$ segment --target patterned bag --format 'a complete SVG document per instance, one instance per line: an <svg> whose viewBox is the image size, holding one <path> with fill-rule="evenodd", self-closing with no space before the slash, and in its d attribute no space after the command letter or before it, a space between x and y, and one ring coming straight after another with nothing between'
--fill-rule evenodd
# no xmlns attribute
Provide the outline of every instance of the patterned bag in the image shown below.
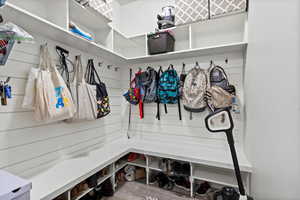
<svg viewBox="0 0 300 200"><path fill-rule="evenodd" d="M139 89L135 87L135 79L137 78L134 78L134 79L130 81L130 87L126 93L124 94L123 95L126 100L131 104L135 105L139 104L140 99L139 90Z"/></svg>
<svg viewBox="0 0 300 200"><path fill-rule="evenodd" d="M162 74L159 79L158 86L158 92L157 90L158 96L158 104L161 103L166 105L167 104L178 104L179 116L180 121L182 119L181 114L180 97L180 93L179 89L180 85L180 81L177 73L172 64L170 67L164 72ZM158 111L157 118L160 119L159 108L159 104L158 106ZM163 71L160 67L159 73ZM165 110L167 114L167 112L166 107L165 105Z"/></svg>
<svg viewBox="0 0 300 200"><path fill-rule="evenodd" d="M192 113L193 112L203 112L205 109L207 105L205 99L205 94L207 87L208 83L206 71L203 69L201 69L198 65L189 71L185 80L183 91L183 103L185 110L186 110Z"/></svg>
<svg viewBox="0 0 300 200"><path fill-rule="evenodd" d="M92 59L89 59L88 61L88 65L87 67L85 76L87 83L91 84L96 86L96 95L97 101L98 113L97 117L98 119L104 117L110 113L111 112L109 102L108 92L107 91L106 86L101 80L94 66L94 63ZM98 79L96 82L96 78Z"/></svg>

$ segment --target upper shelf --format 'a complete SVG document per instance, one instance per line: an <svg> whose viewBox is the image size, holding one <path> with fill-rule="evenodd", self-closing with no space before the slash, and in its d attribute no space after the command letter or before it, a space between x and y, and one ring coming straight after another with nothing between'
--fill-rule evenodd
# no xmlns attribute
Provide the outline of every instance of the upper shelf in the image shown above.
<svg viewBox="0 0 300 200"><path fill-rule="evenodd" d="M69 1L70 15L70 20L74 20L74 21L86 26L88 28L94 30L98 30L106 28L110 28L109 27L108 23L113 22L110 19L98 12L94 9L90 7L85 7L76 2L74 1L76 0L71 0Z"/></svg>
<svg viewBox="0 0 300 200"><path fill-rule="evenodd" d="M122 62L132 63L153 62L157 61L175 59L181 59L189 57L195 57L205 55L226 53L229 52L245 52L247 46L246 27L246 15L238 15L221 19L211 20L210 22L190 24L190 25L172 28L176 38L175 51L170 53L155 55L147 55L147 45L146 34L128 38L121 33L116 31L107 24L109 20L100 14L100 18L86 10L72 0L71 0L70 11L71 19L77 15L81 17L75 19L81 20L86 27L91 26L95 26L84 16L95 17L93 21L100 19L101 23L97 23L97 27L92 28L95 32L96 38L95 42L88 41L70 32L66 26L56 23L57 19L51 18L46 18L36 12L24 9L22 5L7 2L5 7L1 8L1 13L5 19L23 27L27 31L38 34L91 54L99 55L117 63L124 63ZM81 11L76 9L83 9Z"/></svg>
<svg viewBox="0 0 300 200"><path fill-rule="evenodd" d="M196 57L205 55L216 54L231 52L243 52L246 50L248 42L239 42L237 43L233 43L216 46L210 46L202 48L184 50L166 53L165 54L151 55L132 58L127 59L132 63L147 62L161 61L166 60L177 59L181 59L191 57Z"/></svg>
<svg viewBox="0 0 300 200"><path fill-rule="evenodd" d="M31 13L12 4L6 2L6 6L2 9L2 13L5 18L6 19L22 27L27 31L35 33L40 34L46 37L65 44L83 51L92 53L95 55L99 55L104 56L110 59L118 62L122 62L126 60L126 58L118 54L117 54L103 46L86 40L80 37L57 25Z"/></svg>

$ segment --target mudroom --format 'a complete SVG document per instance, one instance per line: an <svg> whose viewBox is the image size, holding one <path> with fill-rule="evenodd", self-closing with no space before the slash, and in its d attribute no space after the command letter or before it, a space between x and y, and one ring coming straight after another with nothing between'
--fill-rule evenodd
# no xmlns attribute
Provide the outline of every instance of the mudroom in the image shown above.
<svg viewBox="0 0 300 200"><path fill-rule="evenodd" d="M300 200L300 186L300 75L300 2L296 0L136 0L0 0L0 200Z"/></svg>

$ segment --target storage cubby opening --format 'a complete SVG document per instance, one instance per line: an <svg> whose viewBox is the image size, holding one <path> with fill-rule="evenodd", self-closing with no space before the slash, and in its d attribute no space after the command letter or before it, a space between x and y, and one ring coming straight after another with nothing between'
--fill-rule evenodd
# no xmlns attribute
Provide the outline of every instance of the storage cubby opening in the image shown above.
<svg viewBox="0 0 300 200"><path fill-rule="evenodd" d="M70 194L71 200L78 200L90 193L94 190L94 188L100 185L111 177L113 169L113 165L109 165L90 177L78 184L70 190Z"/></svg>
<svg viewBox="0 0 300 200"><path fill-rule="evenodd" d="M126 174L124 168L122 168L122 169L117 172L116 171L115 178L115 191L118 191L127 181L125 176Z"/></svg>
<svg viewBox="0 0 300 200"><path fill-rule="evenodd" d="M190 192L191 186L190 177L186 176L175 175L171 175L164 172L160 172L156 170L151 170L150 168L149 175L149 185L155 187L172 192L180 196L186 197L190 197L190 196L191 190Z"/></svg>
<svg viewBox="0 0 300 200"><path fill-rule="evenodd" d="M124 156L119 159L115 162L115 170L116 174L119 170L121 170L127 165L128 159L129 154L128 154Z"/></svg>
<svg viewBox="0 0 300 200"><path fill-rule="evenodd" d="M67 0L65 0L55 1L55 3L51 0L8 0L8 2L18 7L27 11L28 12L54 24L64 29L67 29L68 25L67 24L68 14L67 9L68 11L68 4Z"/></svg>
<svg viewBox="0 0 300 200"><path fill-rule="evenodd" d="M215 193L223 187L225 186L223 185L221 185L200 180L195 180L193 186L193 197L196 199L202 200L205 199L213 199ZM209 185L209 188L206 186Z"/></svg>
<svg viewBox="0 0 300 200"><path fill-rule="evenodd" d="M145 155L141 154L134 153L130 153L128 156L128 164L134 166L139 167L146 168L146 159Z"/></svg>
<svg viewBox="0 0 300 200"><path fill-rule="evenodd" d="M193 168L193 177L198 180L206 181L219 185L234 187L237 187L237 183L234 171L233 169L223 169L215 167L199 165L194 165ZM242 172L242 177L245 186L248 186L247 181L247 174Z"/></svg>
<svg viewBox="0 0 300 200"><path fill-rule="evenodd" d="M75 24L81 29L85 32L86 32L92 35L93 41L94 42L103 46L111 50L112 50L112 45L113 41L112 34L112 30L110 26L107 24L111 21L103 15L97 11L90 7L85 7L81 5L73 0L69 0L69 23L71 22Z"/></svg>
<svg viewBox="0 0 300 200"><path fill-rule="evenodd" d="M68 197L68 192L66 192L53 199L54 200L69 200Z"/></svg>
<svg viewBox="0 0 300 200"><path fill-rule="evenodd" d="M120 33L116 31L114 31L114 51L124 56L129 58L134 57L146 56L146 42L145 35L142 35L129 38L126 37Z"/></svg>
<svg viewBox="0 0 300 200"><path fill-rule="evenodd" d="M198 23L191 24L191 36L192 34L191 43L193 49L203 48L211 46L219 46L234 43L244 42L245 29L246 17L246 13L241 14L233 15L220 18L206 21Z"/></svg>
<svg viewBox="0 0 300 200"><path fill-rule="evenodd" d="M175 40L175 47L174 51L179 51L186 50L190 49L190 36L189 31L190 33L189 26L190 25L186 25L184 26L178 26L175 28L169 30L172 32L173 32Z"/></svg>

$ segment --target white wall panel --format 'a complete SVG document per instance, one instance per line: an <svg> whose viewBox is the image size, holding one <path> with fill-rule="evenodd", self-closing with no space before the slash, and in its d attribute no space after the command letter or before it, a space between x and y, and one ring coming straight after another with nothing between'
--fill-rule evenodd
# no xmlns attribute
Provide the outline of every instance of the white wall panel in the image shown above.
<svg viewBox="0 0 300 200"><path fill-rule="evenodd" d="M165 115L164 106L160 105L161 120L160 121L156 119L157 107L156 102L151 104L144 104L144 110L145 118L140 120L138 106L132 106L132 113L130 131L131 137L142 140L162 142L174 144L181 148L192 146L194 146L196 150L198 145L204 146L208 146L212 148L228 149L227 141L225 135L221 133L213 134L208 132L204 123L204 118L208 115L208 110L202 113L193 113L193 119L190 121L190 113L184 110L182 105L182 121L179 120L178 109L178 105L167 105L168 113ZM196 61L198 61L201 67L207 69L209 66L210 60L214 60L215 63L223 66L229 78L231 84L235 85L238 94L241 99L241 103L243 103L243 88L244 60L242 52L233 52L225 55L209 55L196 58L192 58L181 60L174 60L152 63L142 63L127 67L123 67L122 76L123 80L124 92L128 89L129 81L129 68L132 67L134 72L138 71L139 66L140 67L145 70L147 66L151 66L157 69L161 65L165 71L168 68L169 64L173 64L180 75L183 61L186 65L186 72L194 66ZM236 144L239 149L243 149L244 145L244 113L243 104L241 104L241 114L234 114L235 127L234 134L236 140ZM128 126L128 103L123 100L123 126L127 128ZM229 63L225 65L225 58L229 58Z"/></svg>
<svg viewBox="0 0 300 200"><path fill-rule="evenodd" d="M53 165L60 160L75 155L84 153L108 143L113 140L122 138L123 134L121 131L122 127L120 114L121 110L121 92L120 71L114 71L115 64L106 61L99 55L89 55L85 53L39 36L35 36L36 42L33 44L27 44L23 43L15 45L6 65L0 67L0 79L6 79L7 75L11 77L10 83L12 86L13 99L8 99L8 106L0 106L0 168L22 176L30 176L44 169L46 166ZM84 68L86 66L88 58L93 58L101 79L106 84L110 98L111 110L111 114L104 118L94 121L77 122L73 123L58 122L54 123L38 122L33 119L33 110L21 108L29 71L33 67L37 67L39 62L39 45L47 42L53 59L54 64L58 64L58 57L55 48L56 44L70 50L69 60L74 60L75 55L82 55ZM107 65L113 65L111 69L106 68ZM103 63L101 67L98 66L98 61Z"/></svg>

